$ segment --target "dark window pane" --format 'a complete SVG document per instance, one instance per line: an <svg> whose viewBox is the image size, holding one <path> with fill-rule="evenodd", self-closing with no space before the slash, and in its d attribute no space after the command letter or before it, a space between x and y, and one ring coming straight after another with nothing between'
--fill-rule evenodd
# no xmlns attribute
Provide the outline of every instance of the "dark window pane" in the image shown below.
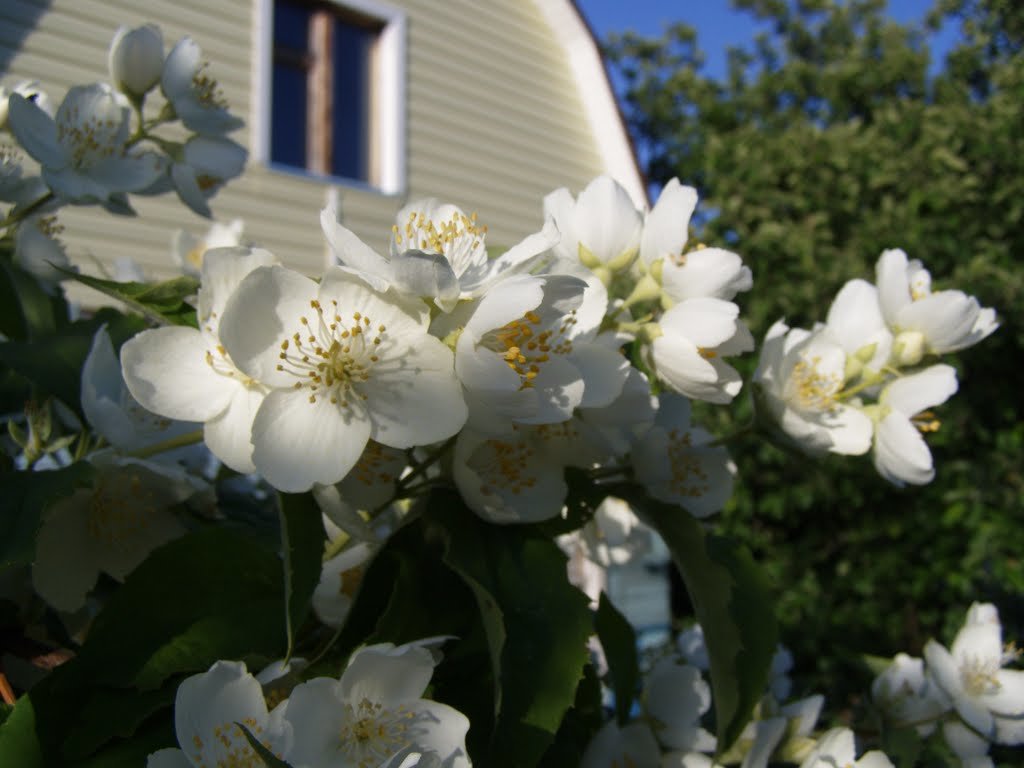
<svg viewBox="0 0 1024 768"><path fill-rule="evenodd" d="M274 4L274 48L271 101L271 162L306 168L307 108L307 80L309 64L308 37L311 9L296 3L277 0Z"/></svg>
<svg viewBox="0 0 1024 768"><path fill-rule="evenodd" d="M354 179L367 180L369 171L370 131L370 76L369 65L372 46L377 35L377 30L338 19L334 27L334 79L332 140L332 174Z"/></svg>

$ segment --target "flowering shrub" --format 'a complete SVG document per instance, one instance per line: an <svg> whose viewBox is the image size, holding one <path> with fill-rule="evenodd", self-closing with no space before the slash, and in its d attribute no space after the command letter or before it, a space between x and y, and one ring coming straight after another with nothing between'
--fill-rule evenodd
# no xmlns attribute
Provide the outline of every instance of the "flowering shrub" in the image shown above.
<svg viewBox="0 0 1024 768"><path fill-rule="evenodd" d="M0 574L26 653L4 673L0 750L5 765L292 766L534 765L639 766L891 765L886 749L909 761L904 731L929 739L935 731L964 764L987 765L989 746L1024 742L1024 672L1008 668L996 607L975 604L949 650L932 640L922 660L901 655L881 667L871 693L882 725L857 749L851 728L818 729L823 697L790 698L789 653L778 647L767 585L748 553L710 529L740 478L723 439L692 423L691 400L728 405L748 386L729 360L756 348L734 298L753 287L753 275L735 252L688 242L697 192L673 179L650 211L639 210L613 178L598 177L576 196L564 188L548 194L536 232L495 258L488 250L485 224L450 203L420 199L400 210L382 254L343 227L331 208L319 217L335 263L314 278L289 269L276 254L240 242L240 222L175 246L182 277L157 285L77 276L63 252L54 215L66 203L131 213L130 195L175 192L190 209L209 216L208 197L242 170L246 151L225 136L239 126L188 37L165 54L161 32L152 26L117 31L109 56L112 83L74 87L56 110L34 83L1 94L9 143L0 156L0 200L4 201L2 360L7 400L27 403L7 416ZM931 291L929 272L897 249L879 257L875 284L857 279L840 288L825 321L808 330L775 323L763 341L753 385L757 417L748 432L806 454L871 454L879 475L896 485L929 483L936 473L924 436L940 427L933 410L957 392L956 371L938 358L979 342L998 329L994 311L960 290ZM690 593L698 623L648 666L639 662L633 629L589 575L634 556L633 533L646 525L662 536ZM124 302L75 320L58 284L74 278ZM165 103L153 119L142 112L158 83ZM189 137L173 142L157 130L177 121Z"/></svg>

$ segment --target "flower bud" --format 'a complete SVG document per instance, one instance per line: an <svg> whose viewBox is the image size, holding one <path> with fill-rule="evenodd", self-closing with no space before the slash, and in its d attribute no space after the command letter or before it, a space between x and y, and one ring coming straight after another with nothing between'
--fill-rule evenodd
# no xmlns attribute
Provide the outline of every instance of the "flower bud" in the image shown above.
<svg viewBox="0 0 1024 768"><path fill-rule="evenodd" d="M904 331L897 335L893 345L893 359L899 367L906 367L916 365L921 361L924 355L926 338L920 331Z"/></svg>
<svg viewBox="0 0 1024 768"><path fill-rule="evenodd" d="M117 90L134 97L140 97L144 95L159 82L162 75L164 59L162 33L156 25L148 24L132 29L122 26L116 32L109 51L108 64L111 78Z"/></svg>

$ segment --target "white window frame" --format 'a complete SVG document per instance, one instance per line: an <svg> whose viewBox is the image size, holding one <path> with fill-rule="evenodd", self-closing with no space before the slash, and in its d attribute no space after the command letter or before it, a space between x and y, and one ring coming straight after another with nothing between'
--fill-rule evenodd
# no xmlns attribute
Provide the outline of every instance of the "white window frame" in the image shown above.
<svg viewBox="0 0 1024 768"><path fill-rule="evenodd" d="M406 188L406 60L407 20L405 11L377 0L327 0L341 10L348 10L370 17L382 25L377 44L377 67L374 99L377 111L369 123L375 131L371 144L377 148L378 156L373 159L379 169L379 183L371 186L357 179L321 175L305 169L273 163L270 158L271 90L273 67L273 0L255 0L254 27L253 94L250 120L253 159L268 168L324 180L332 183L373 189L388 195L403 195Z"/></svg>

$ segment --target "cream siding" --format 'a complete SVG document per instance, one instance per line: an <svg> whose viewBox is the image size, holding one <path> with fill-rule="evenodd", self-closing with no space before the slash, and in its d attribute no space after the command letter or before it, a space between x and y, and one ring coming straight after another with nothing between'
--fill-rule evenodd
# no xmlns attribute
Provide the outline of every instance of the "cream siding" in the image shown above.
<svg viewBox="0 0 1024 768"><path fill-rule="evenodd" d="M525 0L390 0L407 12L407 190L402 196L388 196L353 185L263 168L252 162L244 177L229 184L211 203L218 220L245 219L246 236L272 250L290 264L315 272L323 263L324 249L318 214L334 188L344 222L372 246L383 249L396 211L408 200L433 195L479 213L491 244L509 246L540 227L542 196L561 185L576 191L604 169L562 48L533 3ZM57 102L69 86L106 78L106 50L117 25L155 22L162 27L167 47L186 33L198 41L234 112L245 117L249 125L231 137L249 147L253 112L257 0L52 0L4 0L0 5L0 61L5 67L4 79L36 78ZM153 276L168 276L173 269L168 252L172 231L181 227L200 235L209 224L170 197L150 199L131 197L141 217L116 221L99 208L66 209L61 213L70 250L88 270L89 255L105 261L124 256L136 259Z"/></svg>

